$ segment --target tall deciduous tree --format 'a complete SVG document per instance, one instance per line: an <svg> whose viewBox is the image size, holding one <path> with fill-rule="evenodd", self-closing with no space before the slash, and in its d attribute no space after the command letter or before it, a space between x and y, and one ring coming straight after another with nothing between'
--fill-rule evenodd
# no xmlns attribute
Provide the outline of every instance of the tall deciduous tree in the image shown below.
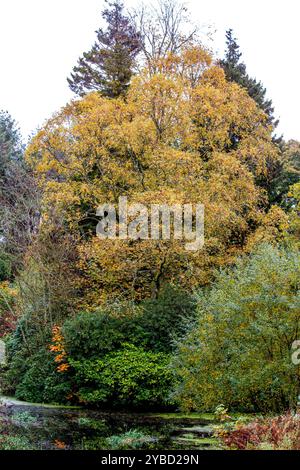
<svg viewBox="0 0 300 470"><path fill-rule="evenodd" d="M165 59L171 53L179 53L182 49L196 40L199 32L197 27L193 25L190 19L190 13L185 4L179 0L159 0L154 4L146 5L142 3L134 12L133 16L137 29L141 32L142 46L142 53L144 60L149 69L155 72L157 63L160 59Z"/></svg>
<svg viewBox="0 0 300 470"><path fill-rule="evenodd" d="M278 121L274 118L274 108L271 100L266 98L266 89L261 82L249 76L247 72L246 66L241 60L242 54L240 51L240 47L237 42L237 40L233 35L233 30L229 29L226 33L226 40L227 48L224 59L220 61L220 64L224 69L227 79L237 83L241 86L246 88L250 97L254 99L262 110L267 114L270 123L275 127L278 125Z"/></svg>
<svg viewBox="0 0 300 470"><path fill-rule="evenodd" d="M272 143L271 132L265 115L243 89L236 84L226 81L224 71L212 63L212 59L204 49L193 47L161 60L159 68L155 74L147 68L133 79L126 100L108 99L96 93L91 93L83 99L71 103L52 119L37 135L28 149L28 158L36 172L44 192L43 208L48 225L54 208L60 213L72 233L78 234L102 203L118 204L119 196L127 196L128 204L141 203L150 208L151 204L205 204L205 246L203 251L187 252L184 240L101 240L96 237L95 224L93 231L85 231L78 248L82 292L86 309L108 299L124 297L138 299L156 297L165 283L178 282L184 287L209 283L215 266L233 262L237 254L244 250L251 234L264 223L264 193L256 184L256 178L268 172L268 162L277 158L277 147ZM234 147L230 145L233 129L239 138Z"/></svg>
<svg viewBox="0 0 300 470"><path fill-rule="evenodd" d="M81 96L91 91L99 91L105 96L113 98L124 95L129 85L135 64L135 59L141 48L140 34L136 30L129 17L124 14L124 7L121 0L114 0L112 3L108 2L108 7L103 11L102 16L108 25L106 30L100 28L97 32L97 40L91 50L84 53L74 68L68 81L70 87L72 91Z"/></svg>
<svg viewBox="0 0 300 470"><path fill-rule="evenodd" d="M8 113L2 111L0 114L0 223L1 243L0 247L1 255L0 265L8 262L14 273L22 264L22 260L27 247L31 243L39 221L39 192L31 171L24 161L23 154L23 148L20 134L15 122Z"/></svg>

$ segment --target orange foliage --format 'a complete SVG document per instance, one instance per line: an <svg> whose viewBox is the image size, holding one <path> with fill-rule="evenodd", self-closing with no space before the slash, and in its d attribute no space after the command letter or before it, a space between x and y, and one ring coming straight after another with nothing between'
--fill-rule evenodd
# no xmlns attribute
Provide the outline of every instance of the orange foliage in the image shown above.
<svg viewBox="0 0 300 470"><path fill-rule="evenodd" d="M70 367L68 363L67 362L67 355L64 346L64 340L63 336L61 332L61 327L57 326L54 326L52 330L52 343L49 348L51 352L55 353L55 356L54 361L59 364L57 367L57 371L61 373L63 373L67 371Z"/></svg>

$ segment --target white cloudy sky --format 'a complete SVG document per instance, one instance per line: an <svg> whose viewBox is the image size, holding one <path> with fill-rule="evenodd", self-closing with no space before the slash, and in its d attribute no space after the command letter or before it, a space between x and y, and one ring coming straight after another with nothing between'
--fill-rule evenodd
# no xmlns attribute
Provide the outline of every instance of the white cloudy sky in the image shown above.
<svg viewBox="0 0 300 470"><path fill-rule="evenodd" d="M18 122L25 137L42 124L45 119L62 106L72 97L67 84L66 79L78 57L85 50L89 49L95 38L94 31L99 27L100 14L105 0L0 0L0 108L8 110ZM298 0L213 0L189 0L189 4L193 20L200 24L211 23L216 29L214 48L221 54L224 49L224 31L231 26L235 31L244 54L244 59L251 74L263 81L275 105L277 114L281 119L280 130L287 139L291 138L300 139L300 129L298 117L300 109L300 63L299 59L300 33L299 20L300 4ZM138 0L124 0L125 6L135 6Z"/></svg>

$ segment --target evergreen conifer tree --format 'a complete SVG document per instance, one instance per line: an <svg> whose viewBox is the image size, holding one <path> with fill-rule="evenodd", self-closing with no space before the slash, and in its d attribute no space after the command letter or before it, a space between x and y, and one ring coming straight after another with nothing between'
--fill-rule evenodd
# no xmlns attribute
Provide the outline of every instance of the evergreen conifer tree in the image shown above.
<svg viewBox="0 0 300 470"><path fill-rule="evenodd" d="M242 54L236 39L233 34L233 30L229 29L226 33L226 40L227 48L224 59L220 61L220 65L224 69L227 80L238 83L242 87L246 88L249 94L257 103L260 108L267 114L270 123L275 127L278 125L278 120L275 119L274 114L274 109L272 100L266 98L266 89L261 82L249 76L247 72L246 65L241 60Z"/></svg>
<svg viewBox="0 0 300 470"><path fill-rule="evenodd" d="M124 7L121 0L115 0L111 3L107 2L108 6L104 9L102 16L107 23L107 30L100 28L97 32L97 40L92 48L89 52L85 52L74 68L68 81L71 90L81 97L91 91L98 91L105 96L114 98L125 94L133 72L136 57L141 48L141 42L140 35L136 30L129 17L124 14Z"/></svg>

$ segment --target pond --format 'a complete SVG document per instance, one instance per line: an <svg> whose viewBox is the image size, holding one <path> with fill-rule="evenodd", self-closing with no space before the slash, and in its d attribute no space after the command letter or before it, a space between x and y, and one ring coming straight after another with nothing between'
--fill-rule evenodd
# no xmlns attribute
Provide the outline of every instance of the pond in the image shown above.
<svg viewBox="0 0 300 470"><path fill-rule="evenodd" d="M164 415L112 412L75 408L56 407L23 403L12 399L2 398L2 404L0 408L0 449L15 449L19 450L28 449L47 450L51 449L64 450L72 449L77 450L98 450L141 449L166 450L181 449L209 449L218 447L218 442L213 436L210 417L173 415Z"/></svg>

